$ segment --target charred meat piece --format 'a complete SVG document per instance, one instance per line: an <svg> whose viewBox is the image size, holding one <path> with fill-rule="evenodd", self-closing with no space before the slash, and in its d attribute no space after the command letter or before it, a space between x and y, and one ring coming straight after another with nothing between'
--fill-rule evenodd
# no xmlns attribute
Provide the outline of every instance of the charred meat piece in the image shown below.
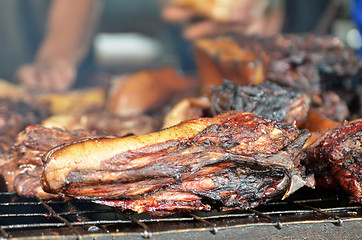
<svg viewBox="0 0 362 240"><path fill-rule="evenodd" d="M224 78L228 79L236 83L249 83L256 84L265 80L269 80L284 86L289 86L310 94L318 94L323 90L345 89L343 90L353 91L355 78L362 69L362 64L358 57L353 50L345 46L342 41L336 37L330 36L322 36L310 34L285 34L268 38L241 36L223 36L201 39L195 42L196 61L203 85L203 90L207 92L210 86L221 85Z"/></svg>
<svg viewBox="0 0 362 240"><path fill-rule="evenodd" d="M31 101L19 100L7 98L0 98L0 136L4 136L12 138L15 138L20 131L24 130L26 126L41 123L41 121L50 115L49 110L47 104L42 104L36 101Z"/></svg>
<svg viewBox="0 0 362 240"><path fill-rule="evenodd" d="M350 122L346 122L343 126L332 128L334 129L329 130L306 148L308 154L305 165L310 169L316 173L328 175L331 175L343 190L352 196L355 201L362 203L362 119L358 119Z"/></svg>
<svg viewBox="0 0 362 240"><path fill-rule="evenodd" d="M103 138L80 141L55 147L43 156L44 169L41 184L46 192L93 201L98 203L120 207L124 210L129 209L139 213L143 212L163 216L191 210L209 210L213 207L224 209L248 209L275 198L285 198L301 187L307 185L312 186L312 178L305 176L299 162L304 155L301 150L309 134L301 131L295 126L288 125L258 116L252 113L231 111L211 118L202 118L186 121L161 131L143 135L137 135L111 139Z"/></svg>
<svg viewBox="0 0 362 240"><path fill-rule="evenodd" d="M321 93L322 104L318 106L316 106L316 110L320 113L332 120L343 123L343 121L347 119L350 114L350 113L349 109L345 101L342 100L335 92L331 91L326 91Z"/></svg>
<svg viewBox="0 0 362 240"><path fill-rule="evenodd" d="M305 94L289 88L280 86L274 83L267 81L257 85L241 84L234 84L230 81L225 80L222 86L212 88L212 103L211 112L216 115L232 110L250 112L254 113L273 120L282 121L291 124L295 121L297 122L297 127L303 125L307 118L311 103L310 98Z"/></svg>
<svg viewBox="0 0 362 240"><path fill-rule="evenodd" d="M23 131L18 134L15 144L11 147L9 151L4 153L1 157L0 162L0 172L1 184L0 188L11 192L16 191L20 196L32 197L36 196L44 198L55 197L43 191L40 184L40 178L42 171L42 164L41 157L48 151L56 146L69 142L71 142L86 138L99 136L92 132L83 130L65 131L67 130L45 128L39 125L30 125Z"/></svg>

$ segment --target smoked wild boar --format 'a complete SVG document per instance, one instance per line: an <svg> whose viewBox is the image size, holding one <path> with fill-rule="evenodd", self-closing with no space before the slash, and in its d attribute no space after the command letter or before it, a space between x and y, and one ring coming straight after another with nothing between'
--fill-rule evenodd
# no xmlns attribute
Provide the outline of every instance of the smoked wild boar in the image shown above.
<svg viewBox="0 0 362 240"><path fill-rule="evenodd" d="M231 111L211 118L200 118L186 121L161 131L143 135L135 135L119 138L92 138L62 145L54 148L43 156L42 188L47 192L89 201L106 205L119 207L123 210L132 210L139 213L146 212L153 215L166 216L186 211L197 210L208 211L215 208L223 210L252 208L273 199L284 199L303 186L314 186L313 177L305 175L299 161L304 156L302 148L309 135L307 131L301 131L294 125L289 125L258 116L253 113Z"/></svg>

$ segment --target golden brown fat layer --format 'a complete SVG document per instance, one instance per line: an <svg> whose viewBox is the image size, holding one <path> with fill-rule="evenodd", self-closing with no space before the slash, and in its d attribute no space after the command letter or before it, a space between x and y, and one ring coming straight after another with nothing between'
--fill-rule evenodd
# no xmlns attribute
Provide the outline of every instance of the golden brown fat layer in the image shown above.
<svg viewBox="0 0 362 240"><path fill-rule="evenodd" d="M137 135L119 138L112 138L108 139L104 138L96 139L89 139L70 144L63 145L50 150L43 158L44 166L43 177L42 177L44 189L51 192L56 191L64 185L64 180L70 171L73 171L79 169L85 170L100 169L103 161L111 158L124 152L132 150L140 149L149 145L156 145L171 140L179 140L192 137L210 125L214 123L205 118L181 123L171 128L168 128L161 131L143 135Z"/></svg>
<svg viewBox="0 0 362 240"><path fill-rule="evenodd" d="M136 169L147 166L150 161L156 161L160 164L167 164L169 157L162 159L162 151L167 151L170 155L173 149L180 148L180 144L191 144L186 141L193 139L198 134L204 131L212 133L209 137L198 136L194 141L194 145L204 141L210 141L210 146L216 144L215 150L226 151L231 154L275 154L295 140L299 133L298 129L294 126L283 125L279 126L276 122L256 116L252 113L244 113L232 111L212 118L203 118L187 121L159 132L143 135L109 139L91 139L57 147L45 154L43 159L44 167L42 182L44 190L53 193L59 193L69 185L86 186L90 187L94 184L109 184L113 182L122 182L122 179L128 179L126 169ZM288 157L289 161L272 158L270 163L266 160L264 164L271 164L279 165L288 170L294 166L293 160ZM193 150L202 154L201 148L186 146L184 153L194 156ZM215 161L221 157L215 152L208 157L208 161ZM211 126L220 127L223 130L216 130ZM150 153L159 156L157 157L149 157ZM111 161L112 165L106 164ZM231 141L222 142L228 139Z"/></svg>

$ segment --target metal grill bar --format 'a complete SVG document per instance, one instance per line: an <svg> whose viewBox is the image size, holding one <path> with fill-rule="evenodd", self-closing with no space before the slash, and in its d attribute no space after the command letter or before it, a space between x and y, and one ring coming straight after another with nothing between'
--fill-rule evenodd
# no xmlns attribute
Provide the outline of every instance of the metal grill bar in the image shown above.
<svg viewBox="0 0 362 240"><path fill-rule="evenodd" d="M278 229L281 229L282 227L282 223L278 220L280 219L274 218L266 214L261 212L254 209L249 209L248 211L252 212L258 215L259 216L266 218L270 220L270 222L275 223L275 227Z"/></svg>
<svg viewBox="0 0 362 240"><path fill-rule="evenodd" d="M337 223L335 223L339 226L341 226L343 222L343 220L339 217L329 212L325 211L321 209L315 208L304 204L298 203L293 203L303 207L308 209L312 209L314 211L325 215L329 217L333 218L337 220Z"/></svg>
<svg viewBox="0 0 362 240"><path fill-rule="evenodd" d="M39 202L48 210L51 215L52 216L57 218L63 222L71 231L74 234L79 238L81 238L77 236L79 236L82 234L78 232L69 221L64 218L60 216L47 204L41 199L38 199Z"/></svg>
<svg viewBox="0 0 362 240"><path fill-rule="evenodd" d="M349 204L348 199L330 196L323 198L297 199L293 201L278 201L267 203L256 209L245 211L234 211L222 212L214 211L209 213L197 212L188 213L166 218L153 218L147 215L137 214L132 215L122 212L118 209L85 202L74 201L48 200L25 199L9 193L4 194L0 193L0 231L3 238L17 237L20 232L47 229L53 229L57 232L59 228L67 231L66 235L80 238L85 234L115 234L119 232L126 234L139 235L149 239L154 235L163 232L175 233L180 232L194 231L197 229L215 234L221 230L255 226L274 226L279 229L286 224L321 223L330 223L341 226L343 222L362 221L362 206L358 204ZM30 212L21 212L22 208L35 208L39 210Z"/></svg>
<svg viewBox="0 0 362 240"><path fill-rule="evenodd" d="M10 237L8 233L0 226L0 230L1 234L4 238L9 238Z"/></svg>
<svg viewBox="0 0 362 240"><path fill-rule="evenodd" d="M210 232L214 234L217 234L218 230L216 226L217 225L210 222L205 219L198 216L192 213L189 213L190 216L194 218L194 219L203 223L210 228Z"/></svg>
<svg viewBox="0 0 362 240"><path fill-rule="evenodd" d="M135 218L128 214L122 212L117 208L115 208L117 212L118 213L124 216L133 222L140 226L144 229L144 237L148 239L152 237L152 233L149 227L144 223Z"/></svg>

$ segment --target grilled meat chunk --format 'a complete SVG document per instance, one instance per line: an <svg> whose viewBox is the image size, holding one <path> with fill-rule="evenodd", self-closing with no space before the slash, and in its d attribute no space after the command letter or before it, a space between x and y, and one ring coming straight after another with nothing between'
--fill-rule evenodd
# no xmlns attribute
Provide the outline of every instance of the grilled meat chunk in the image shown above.
<svg viewBox="0 0 362 240"><path fill-rule="evenodd" d="M298 89L311 95L318 94L323 90L345 89L343 90L353 91L354 86L355 78L362 69L362 64L358 57L353 50L345 46L341 40L336 37L330 36L321 36L310 34L286 34L268 38L263 38L255 36L250 37L246 36L222 36L211 38L206 38L198 40L195 44L197 65L203 85L203 91L208 93L210 86L221 85L224 78L228 79L236 83L245 83L258 84L265 80L269 80L284 86L289 86Z"/></svg>
<svg viewBox="0 0 362 240"><path fill-rule="evenodd" d="M280 86L274 83L267 81L257 85L241 84L234 84L230 81L225 80L222 86L212 88L212 102L211 111L214 115L223 113L232 110L250 112L269 118L273 120L282 121L291 124L296 120L298 126L303 125L307 118L311 103L310 98L305 94L289 88Z"/></svg>
<svg viewBox="0 0 362 240"><path fill-rule="evenodd" d="M49 109L47 104L42 104L38 102L34 101L27 101L18 99L4 98L0 98L0 136L5 136L11 138L15 138L20 131L24 130L26 126L34 124L38 124L44 119L50 115Z"/></svg>
<svg viewBox="0 0 362 240"><path fill-rule="evenodd" d="M2 177L0 189L15 192L22 196L31 197L35 196L44 198L55 197L43 191L40 182L40 178L42 171L42 165L41 156L49 150L64 143L71 142L86 138L98 136L96 133L83 130L65 131L67 130L45 128L39 125L30 125L23 131L18 134L15 144L11 146L10 150L2 155L0 161L0 179Z"/></svg>
<svg viewBox="0 0 362 240"><path fill-rule="evenodd" d="M305 159L306 165L310 169L316 173L327 175L331 175L343 190L351 195L355 201L362 203L362 119L358 119L350 122L346 122L343 126L333 128L327 131L318 139L306 148L308 157Z"/></svg>
<svg viewBox="0 0 362 240"><path fill-rule="evenodd" d="M224 209L245 209L254 207L269 200L277 198L285 198L304 185L312 185L311 178L306 177L299 163L303 154L301 150L309 134L301 131L293 125L288 125L258 116L252 113L231 111L211 118L202 118L186 121L161 131L143 135L137 135L111 139L103 138L80 141L55 147L43 156L44 169L42 179L43 189L48 192L120 207L125 210L129 209L140 213L144 212L163 216L191 210L209 210L213 207Z"/></svg>
<svg viewBox="0 0 362 240"><path fill-rule="evenodd" d="M318 106L316 106L316 110L322 114L330 119L341 123L349 117L350 113L349 109L345 101L340 98L335 92L330 91L326 91L321 93L322 104Z"/></svg>

